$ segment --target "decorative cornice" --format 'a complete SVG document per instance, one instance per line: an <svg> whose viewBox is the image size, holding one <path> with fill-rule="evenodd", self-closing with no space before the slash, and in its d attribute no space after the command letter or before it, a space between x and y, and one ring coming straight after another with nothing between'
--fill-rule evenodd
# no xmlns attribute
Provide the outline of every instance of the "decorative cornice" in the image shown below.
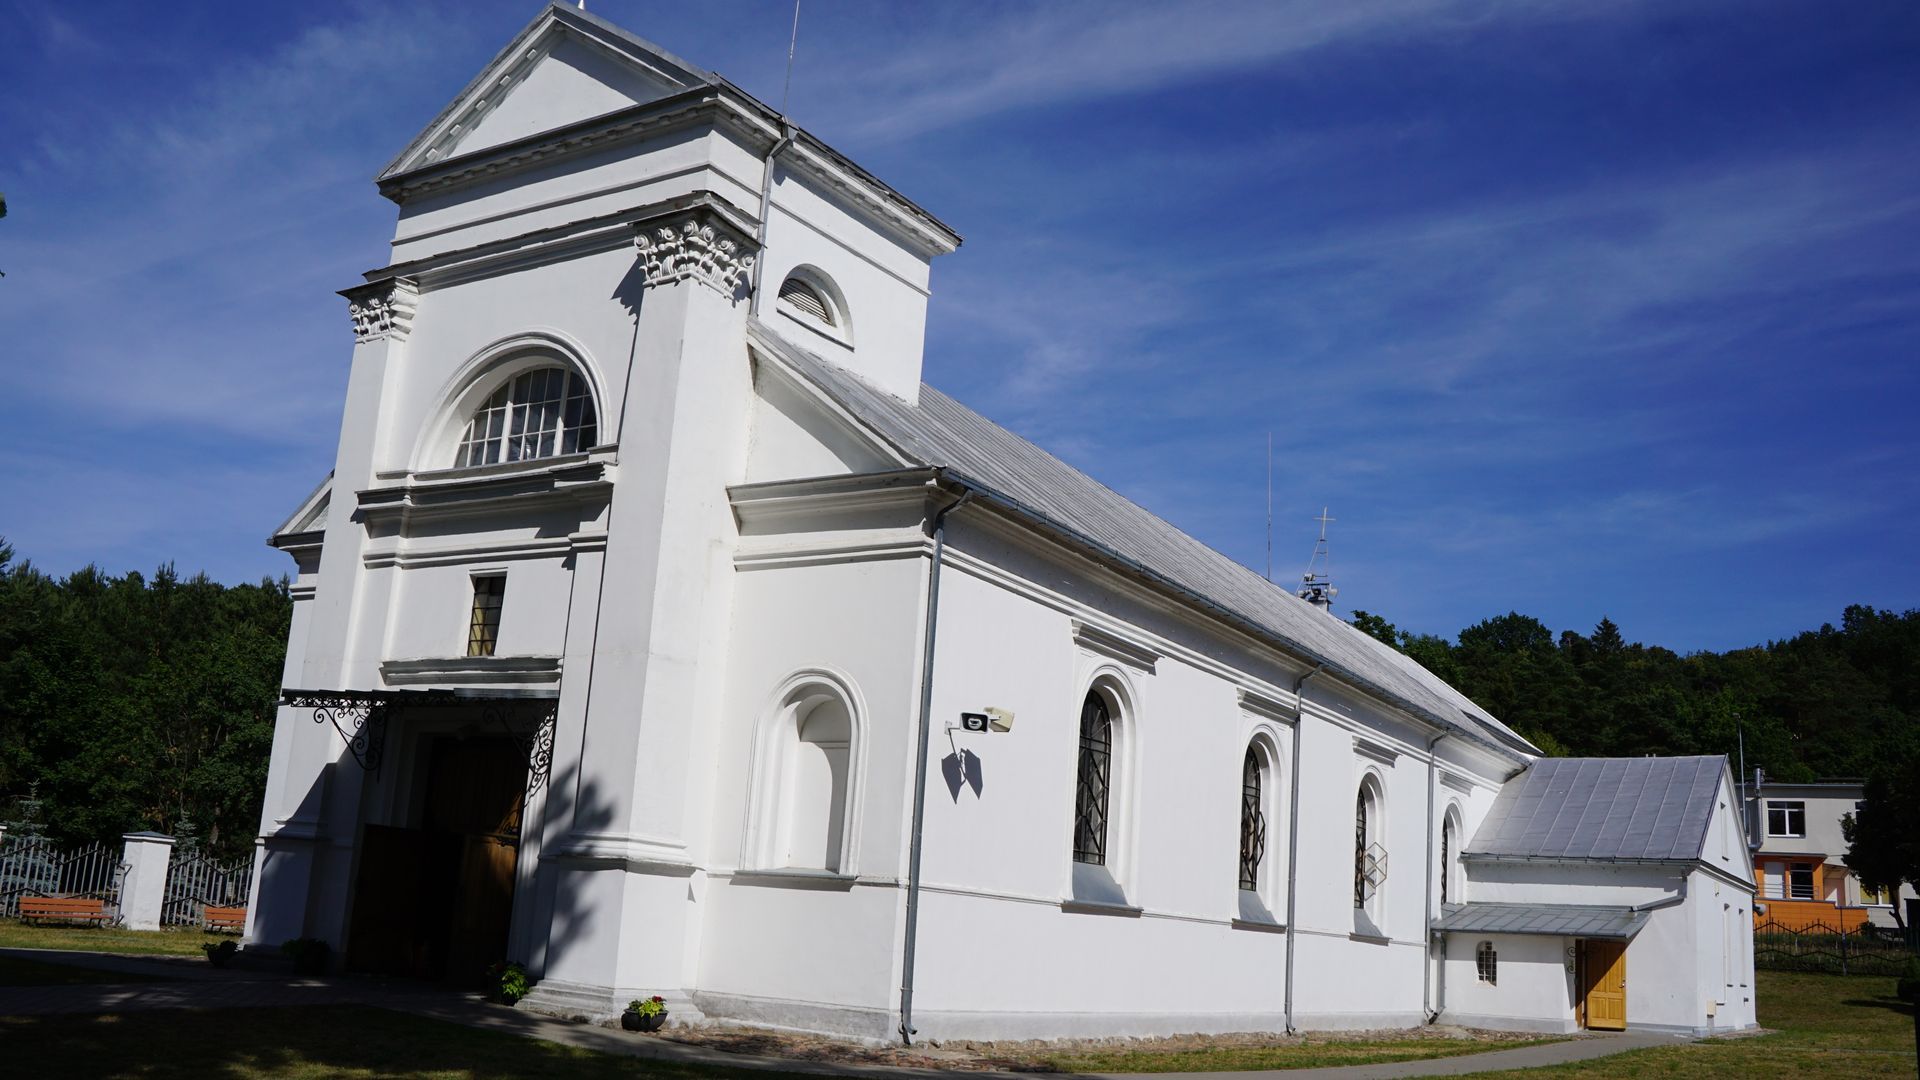
<svg viewBox="0 0 1920 1080"><path fill-rule="evenodd" d="M362 343L388 338L398 341L407 338L418 303L419 293L417 283L411 278L395 277L347 289L340 292L349 302L356 343Z"/></svg>
<svg viewBox="0 0 1920 1080"><path fill-rule="evenodd" d="M1294 703L1252 688L1242 687L1237 690L1240 708L1245 712L1290 725L1298 720L1298 710Z"/></svg>
<svg viewBox="0 0 1920 1080"><path fill-rule="evenodd" d="M1150 674L1154 672L1160 652L1148 645L1095 626L1079 619L1072 619L1071 624L1073 640L1082 648L1132 666Z"/></svg>
<svg viewBox="0 0 1920 1080"><path fill-rule="evenodd" d="M755 260L750 251L753 242L713 210L699 209L636 226L635 245L640 259L644 286L651 287L691 280L704 284L732 301L740 299Z"/></svg>
<svg viewBox="0 0 1920 1080"><path fill-rule="evenodd" d="M1356 735L1353 740L1353 747L1356 754L1371 758L1389 766L1393 766L1399 755L1397 751L1386 745Z"/></svg>

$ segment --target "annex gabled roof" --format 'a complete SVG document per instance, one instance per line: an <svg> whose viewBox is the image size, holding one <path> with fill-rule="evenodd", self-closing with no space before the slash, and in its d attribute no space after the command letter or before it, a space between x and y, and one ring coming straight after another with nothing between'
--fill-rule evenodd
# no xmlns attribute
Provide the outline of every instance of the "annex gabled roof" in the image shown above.
<svg viewBox="0 0 1920 1080"><path fill-rule="evenodd" d="M1042 449L929 386L921 386L918 405L891 396L853 374L785 340L757 319L749 318L750 340L824 393L911 463L947 470L1033 519L1182 595L1197 606L1224 615L1308 662L1324 663L1328 673L1448 731L1458 732L1510 755L1539 753L1538 749L1416 662L1211 548Z"/></svg>
<svg viewBox="0 0 1920 1080"><path fill-rule="evenodd" d="M501 144L701 86L719 83L718 77L605 20L576 7L553 0L380 172L379 181L455 156Z"/></svg>
<svg viewBox="0 0 1920 1080"><path fill-rule="evenodd" d="M1520 857L1563 859L1682 861L1701 858L1716 805L1716 795L1729 768L1725 756L1620 758L1540 758L1504 786L1466 849L1467 856Z"/></svg>

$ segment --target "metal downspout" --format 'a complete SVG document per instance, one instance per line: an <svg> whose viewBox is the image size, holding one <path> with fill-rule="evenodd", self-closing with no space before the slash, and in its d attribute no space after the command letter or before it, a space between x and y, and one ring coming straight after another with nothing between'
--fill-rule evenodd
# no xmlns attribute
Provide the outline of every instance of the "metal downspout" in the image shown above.
<svg viewBox="0 0 1920 1080"><path fill-rule="evenodd" d="M769 151L764 167L759 209L759 215L749 300L749 313L757 318L761 310L761 283L765 258L765 248L769 222L771 193L777 157L794 142L798 129L783 116L781 120L782 135Z"/></svg>
<svg viewBox="0 0 1920 1080"><path fill-rule="evenodd" d="M1313 669L1300 677L1293 686L1296 703L1292 742L1292 759L1290 764L1288 865L1285 932L1286 950L1284 993L1285 1031L1289 1034L1295 1033L1294 1006L1297 882L1299 822L1299 788L1301 772L1301 731L1304 721L1301 692L1306 682L1320 673L1325 664L1317 664Z"/></svg>
<svg viewBox="0 0 1920 1080"><path fill-rule="evenodd" d="M1435 872L1434 859L1434 832L1437 761L1434 748L1450 734L1443 731L1427 741L1426 751L1428 756L1425 896L1423 908L1423 1004L1422 1011L1426 1023L1433 1024L1437 1014L1432 1006L1432 973L1433 945L1432 922Z"/></svg>
<svg viewBox="0 0 1920 1080"><path fill-rule="evenodd" d="M911 824L906 907L904 929L900 1033L904 1045L910 1045L913 1034L912 1015L927 773L927 755L930 738L933 674L940 580L944 551L944 526L947 517L973 498L974 492L968 489L954 502L937 512L930 522L932 544L925 615L919 713L914 762L914 791Z"/></svg>

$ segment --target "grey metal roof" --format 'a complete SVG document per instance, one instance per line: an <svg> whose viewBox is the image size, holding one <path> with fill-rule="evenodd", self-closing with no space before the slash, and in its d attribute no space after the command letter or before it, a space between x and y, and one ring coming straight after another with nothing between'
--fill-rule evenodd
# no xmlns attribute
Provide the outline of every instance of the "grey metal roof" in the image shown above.
<svg viewBox="0 0 1920 1080"><path fill-rule="evenodd" d="M1293 595L1026 440L991 421L930 386L922 385L917 406L888 394L855 375L787 341L758 320L749 319L749 338L814 384L914 463L948 470L1004 500L1245 623L1293 653L1325 664L1329 673L1443 727L1505 751L1538 754L1539 750L1410 658Z"/></svg>
<svg viewBox="0 0 1920 1080"><path fill-rule="evenodd" d="M1626 906L1494 903L1470 903L1463 905L1448 905L1444 916L1434 924L1435 931L1453 933L1494 933L1630 940L1649 921L1651 913Z"/></svg>
<svg viewBox="0 0 1920 1080"><path fill-rule="evenodd" d="M1615 860L1689 860L1701 857L1720 782L1727 769L1725 756L1619 758L1541 758L1505 784L1465 851L1468 855Z"/></svg>

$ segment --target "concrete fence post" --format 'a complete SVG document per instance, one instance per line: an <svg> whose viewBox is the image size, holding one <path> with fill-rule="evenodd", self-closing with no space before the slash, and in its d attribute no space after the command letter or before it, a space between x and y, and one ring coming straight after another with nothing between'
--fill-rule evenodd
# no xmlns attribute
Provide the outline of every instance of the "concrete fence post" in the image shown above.
<svg viewBox="0 0 1920 1080"><path fill-rule="evenodd" d="M122 926L133 930L160 930L171 852L176 838L155 832L137 832L124 835L124 862L128 868L121 885L119 904Z"/></svg>

